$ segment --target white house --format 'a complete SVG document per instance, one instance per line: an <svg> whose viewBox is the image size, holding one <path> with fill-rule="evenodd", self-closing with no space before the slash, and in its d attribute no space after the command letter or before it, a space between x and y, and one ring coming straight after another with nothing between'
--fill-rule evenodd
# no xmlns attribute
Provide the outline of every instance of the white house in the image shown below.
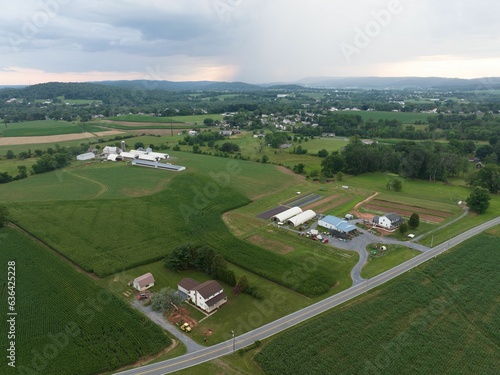
<svg viewBox="0 0 500 375"><path fill-rule="evenodd" d="M151 273L147 273L134 279L133 283L133 287L137 290L139 291L143 291L148 289L154 286L155 280L152 274Z"/></svg>
<svg viewBox="0 0 500 375"><path fill-rule="evenodd" d="M190 278L183 278L178 284L178 290L186 295L189 300L197 306L205 311L210 313L222 305L227 302L227 296L218 282L214 280L210 280L200 284L197 281Z"/></svg>
<svg viewBox="0 0 500 375"><path fill-rule="evenodd" d="M394 213L389 213L391 214L387 214L384 216L374 216L373 220L373 223L383 228L388 229L394 229L398 227L404 220L398 215Z"/></svg>

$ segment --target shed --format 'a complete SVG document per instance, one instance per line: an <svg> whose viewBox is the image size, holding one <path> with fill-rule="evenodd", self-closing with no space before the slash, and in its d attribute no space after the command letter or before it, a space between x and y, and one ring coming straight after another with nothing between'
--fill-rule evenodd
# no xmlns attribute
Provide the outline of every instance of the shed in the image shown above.
<svg viewBox="0 0 500 375"><path fill-rule="evenodd" d="M148 289L154 286L155 280L152 274L151 273L147 273L134 279L133 283L133 287L137 290L139 291L143 291Z"/></svg>
<svg viewBox="0 0 500 375"><path fill-rule="evenodd" d="M292 217L293 217L303 212L303 210L299 207L293 207L285 211L275 215L271 218L272 220L280 222L284 222Z"/></svg>
<svg viewBox="0 0 500 375"><path fill-rule="evenodd" d="M316 213L312 210L308 210L297 215L288 219L288 223L296 227L306 222L315 218L316 217Z"/></svg>

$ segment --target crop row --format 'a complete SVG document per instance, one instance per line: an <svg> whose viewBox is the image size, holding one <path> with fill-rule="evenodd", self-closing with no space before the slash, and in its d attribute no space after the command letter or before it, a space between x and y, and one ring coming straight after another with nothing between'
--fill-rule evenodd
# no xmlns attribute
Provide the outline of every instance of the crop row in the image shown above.
<svg viewBox="0 0 500 375"><path fill-rule="evenodd" d="M496 327L500 326L500 315L496 296L500 277L496 268L499 261L498 237L482 235L463 244L460 248L433 261L380 290L375 294L366 296L361 303L328 313L297 328L287 331L273 340L258 353L256 359L266 374L289 374L370 373L397 374L408 373L431 374L442 373L465 374L474 373L495 374L500 372L500 362L497 355L500 342L500 333Z"/></svg>
<svg viewBox="0 0 500 375"><path fill-rule="evenodd" d="M2 229L2 245L0 253L1 264L5 264L9 261L16 261L16 304L17 318L16 357L20 373L59 374L92 374L110 371L134 362L143 357L153 355L169 345L171 341L157 326L134 311L111 293L97 286L90 278L75 271L72 267L44 248L27 238L20 232L14 230ZM6 303L2 303L0 309L1 315L6 316ZM2 319L1 331L5 333L6 323ZM1 280L0 290L5 291L5 281ZM10 375L8 366L1 366Z"/></svg>

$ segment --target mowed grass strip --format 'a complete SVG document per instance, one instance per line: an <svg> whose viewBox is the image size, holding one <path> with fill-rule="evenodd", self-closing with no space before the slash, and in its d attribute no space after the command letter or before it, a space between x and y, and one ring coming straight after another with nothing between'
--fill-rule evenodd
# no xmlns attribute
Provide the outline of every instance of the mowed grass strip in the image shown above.
<svg viewBox="0 0 500 375"><path fill-rule="evenodd" d="M500 344L500 308L498 301L498 288L500 277L497 266L500 259L499 238L489 235L480 235L462 244L456 249L435 259L348 305L334 310L277 336L256 355L257 361L266 374L334 374L340 373L367 374L500 374L499 348Z"/></svg>
<svg viewBox="0 0 500 375"><path fill-rule="evenodd" d="M6 355L2 355L0 362L3 374L66 374L91 375L113 370L135 362L141 358L152 356L170 345L172 341L159 327L133 310L110 292L97 286L89 277L76 271L73 267L17 230L5 228L0 230L0 261L5 270L5 275L0 282L0 312L3 317L7 317L7 262L15 262L16 328L16 368L8 367ZM1 331L6 333L9 329L6 318L0 324Z"/></svg>

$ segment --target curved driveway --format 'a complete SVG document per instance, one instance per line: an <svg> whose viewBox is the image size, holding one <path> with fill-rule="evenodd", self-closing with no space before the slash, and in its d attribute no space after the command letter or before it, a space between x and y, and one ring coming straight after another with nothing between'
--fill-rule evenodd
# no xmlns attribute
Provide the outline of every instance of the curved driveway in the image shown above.
<svg viewBox="0 0 500 375"><path fill-rule="evenodd" d="M387 282L392 279L407 272L452 247L487 229L500 224L500 216L457 236L444 243L437 246L369 280L357 284L346 290L319 302L235 338L234 343L235 351L251 344L257 340L262 340L335 307ZM161 375L187 368L229 354L233 353L233 340L229 340L222 343L172 359L119 373L121 375Z"/></svg>

